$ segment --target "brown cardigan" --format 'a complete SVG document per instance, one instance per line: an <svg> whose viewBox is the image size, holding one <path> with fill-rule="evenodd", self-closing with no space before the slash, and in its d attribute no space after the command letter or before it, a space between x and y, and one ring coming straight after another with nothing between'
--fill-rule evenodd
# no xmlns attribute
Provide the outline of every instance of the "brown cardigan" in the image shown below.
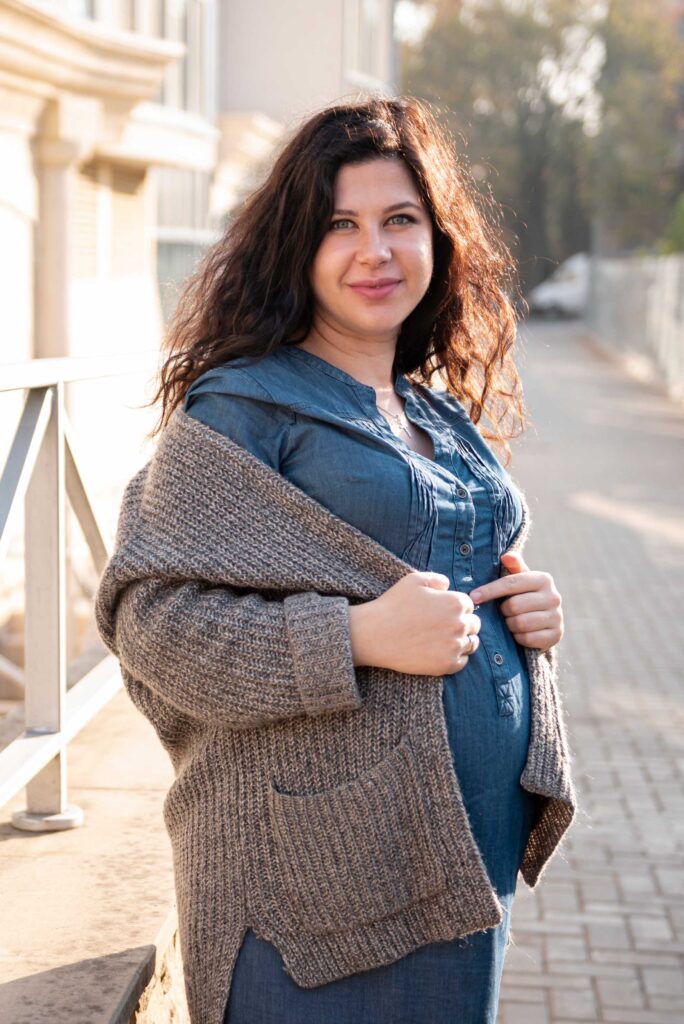
<svg viewBox="0 0 684 1024"><path fill-rule="evenodd" d="M163 815L172 846L186 991L193 1024L222 1024L234 963L247 927L276 945L293 980L309 988L396 960L420 946L495 926L503 915L469 826L449 748L442 696L443 678L353 665L347 606L378 597L413 567L340 518L239 445L176 408L150 461L129 480L122 499L114 551L103 573L96 598L96 621L105 644L117 656L129 697L154 726L177 774L164 802ZM532 733L522 785L540 796L536 821L522 863L523 879L533 887L574 817L575 801L558 691L556 652L524 648L531 679ZM511 546L522 549L531 521L523 494L523 521Z"/></svg>

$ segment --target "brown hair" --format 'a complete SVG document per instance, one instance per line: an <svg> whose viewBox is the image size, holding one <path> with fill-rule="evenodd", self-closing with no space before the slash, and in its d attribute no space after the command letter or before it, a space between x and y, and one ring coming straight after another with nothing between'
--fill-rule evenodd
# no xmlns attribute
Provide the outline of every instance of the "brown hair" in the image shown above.
<svg viewBox="0 0 684 1024"><path fill-rule="evenodd" d="M493 433L481 429L484 438L501 443L511 461L507 439L518 435L504 431L503 422L511 412L522 432L526 425L520 380L510 352L516 336L516 312L508 293L518 293L514 264L505 243L480 206L498 214L498 204L482 196L458 158L450 135L440 126L428 105L414 97L373 97L332 105L311 116L286 139L265 181L246 198L233 215L221 238L208 249L185 285L166 332L162 348L170 353L160 371L161 381L150 405L162 399L162 418L150 437L163 427L193 381L209 369L241 356L260 359L281 345L303 341L312 326L314 303L309 274L316 252L329 227L333 209L336 173L343 164L397 156L404 160L433 222L434 269L428 292L401 325L393 369L429 386L431 372L438 371L446 388L464 403L475 425L483 415L493 424Z"/></svg>

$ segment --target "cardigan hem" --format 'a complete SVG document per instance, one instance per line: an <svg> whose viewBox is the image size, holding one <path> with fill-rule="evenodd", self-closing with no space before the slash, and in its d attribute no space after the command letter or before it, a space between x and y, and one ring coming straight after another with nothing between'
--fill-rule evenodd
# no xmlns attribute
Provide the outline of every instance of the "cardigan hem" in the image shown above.
<svg viewBox="0 0 684 1024"><path fill-rule="evenodd" d="M471 905L464 905L462 889L456 885L445 887L442 891L415 905L405 908L397 915L372 922L352 931L340 931L318 936L304 931L264 931L256 923L249 925L257 936L273 943L281 955L288 973L299 987L314 988L348 976L395 962L416 949L430 943L448 941L497 926L503 920L503 908L494 893L481 892Z"/></svg>

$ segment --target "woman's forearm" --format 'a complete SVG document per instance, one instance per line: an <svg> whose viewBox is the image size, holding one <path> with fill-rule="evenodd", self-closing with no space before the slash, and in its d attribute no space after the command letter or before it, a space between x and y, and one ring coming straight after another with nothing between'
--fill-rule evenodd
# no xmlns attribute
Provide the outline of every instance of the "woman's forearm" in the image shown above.
<svg viewBox="0 0 684 1024"><path fill-rule="evenodd" d="M355 666L382 666L381 644L384 635L380 627L378 612L378 604L376 599L356 605L349 605L349 616L352 659Z"/></svg>

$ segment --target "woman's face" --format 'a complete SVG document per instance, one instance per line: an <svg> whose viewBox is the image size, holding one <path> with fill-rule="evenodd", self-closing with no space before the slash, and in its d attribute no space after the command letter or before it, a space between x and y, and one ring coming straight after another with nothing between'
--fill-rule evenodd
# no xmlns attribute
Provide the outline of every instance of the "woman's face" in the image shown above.
<svg viewBox="0 0 684 1024"><path fill-rule="evenodd" d="M404 161L399 158L378 159L362 163L342 165L336 177L334 210L328 230L314 258L311 274L317 316L330 327L348 335L396 340L401 324L422 299L428 289L433 269L432 230L431 219ZM376 288L362 286L386 280L393 283Z"/></svg>

